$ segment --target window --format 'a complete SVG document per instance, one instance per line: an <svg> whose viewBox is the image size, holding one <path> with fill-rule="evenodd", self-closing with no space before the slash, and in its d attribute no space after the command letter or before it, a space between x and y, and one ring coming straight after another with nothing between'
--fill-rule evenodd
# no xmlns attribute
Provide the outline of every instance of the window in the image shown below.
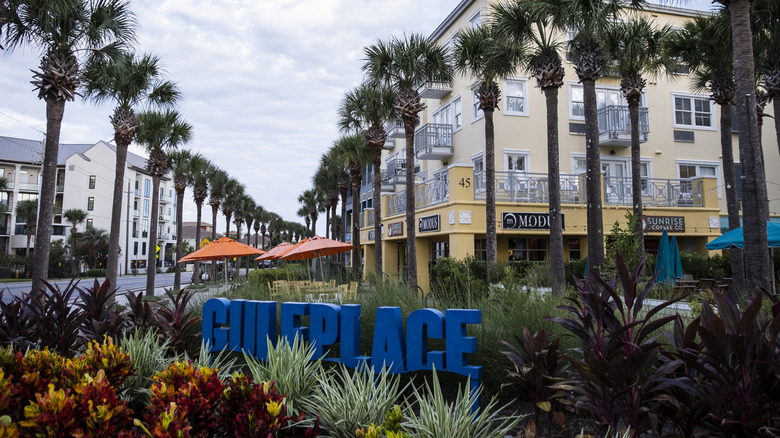
<svg viewBox="0 0 780 438"><path fill-rule="evenodd" d="M149 217L150 209L150 200L148 199L144 199L143 216L145 217Z"/></svg>
<svg viewBox="0 0 780 438"><path fill-rule="evenodd" d="M94 175L90 175L89 178L89 189L95 189L96 181L96 176Z"/></svg>
<svg viewBox="0 0 780 438"><path fill-rule="evenodd" d="M452 124L454 132L462 128L462 111L461 98L457 97L443 106L433 114L433 123L440 124Z"/></svg>
<svg viewBox="0 0 780 438"><path fill-rule="evenodd" d="M682 95L673 95L674 105L674 112L675 116L674 123L676 127L699 128L705 128L709 129L714 128L713 119L713 111L712 104L708 98Z"/></svg>
<svg viewBox="0 0 780 438"><path fill-rule="evenodd" d="M473 165L474 171L474 182L476 191L484 191L485 189L484 157L481 154L472 158Z"/></svg>
<svg viewBox="0 0 780 438"><path fill-rule="evenodd" d="M142 242L142 256L145 256L146 254L146 250L147 242Z"/></svg>
<svg viewBox="0 0 780 438"><path fill-rule="evenodd" d="M87 210L89 211L93 211L94 209L94 202L95 198L93 197L89 197L88 200Z"/></svg>
<svg viewBox="0 0 780 438"><path fill-rule="evenodd" d="M138 242L136 242L138 241L134 242L134 248L133 255L138 255Z"/></svg>
<svg viewBox="0 0 780 438"><path fill-rule="evenodd" d="M145 179L144 182L144 195L145 197L149 197L151 192L151 180L149 179Z"/></svg>
<svg viewBox="0 0 780 438"><path fill-rule="evenodd" d="M143 233L147 233L149 229L149 221L145 219L142 223L142 231ZM146 235L143 236L146 237Z"/></svg>
<svg viewBox="0 0 780 438"><path fill-rule="evenodd" d="M508 241L508 257L509 261L519 261L523 260L539 262L544 261L547 257L547 246L545 238L510 238Z"/></svg>
<svg viewBox="0 0 780 438"><path fill-rule="evenodd" d="M482 11L478 10L469 18L469 23L472 28L477 27L481 24L482 20L481 16L481 12Z"/></svg>
<svg viewBox="0 0 780 438"><path fill-rule="evenodd" d="M580 239L569 239L568 244L569 242L569 260L579 260L581 257Z"/></svg>
<svg viewBox="0 0 780 438"><path fill-rule="evenodd" d="M449 242L445 241L440 241L436 242L433 242L433 252L434 260L445 257L449 257Z"/></svg>
<svg viewBox="0 0 780 438"><path fill-rule="evenodd" d="M650 162L648 161L640 161L640 173L642 193L648 196L653 196L649 187L649 182L650 170L649 172Z"/></svg>
<svg viewBox="0 0 780 438"><path fill-rule="evenodd" d="M471 114L472 116L472 122L476 121L484 116L484 112L480 109L480 102L478 97L477 92L479 85L473 86L471 90L472 108Z"/></svg>
<svg viewBox="0 0 780 438"><path fill-rule="evenodd" d="M528 115L526 98L527 92L527 80L506 80L504 84L504 110L505 114L516 115Z"/></svg>
<svg viewBox="0 0 780 438"><path fill-rule="evenodd" d="M584 97L583 90L582 86L570 85L570 118L584 118Z"/></svg>
<svg viewBox="0 0 780 438"><path fill-rule="evenodd" d="M722 197L719 167L719 163L709 162L678 162L678 173L680 179L686 179L703 176L712 177L717 178L718 194L719 198ZM686 186L690 191L691 185L681 184L681 190L685 190Z"/></svg>
<svg viewBox="0 0 780 438"><path fill-rule="evenodd" d="M133 221L132 224L132 235L130 235L134 238L137 238L138 236L137 232L138 224L137 222ZM136 253L137 255L137 252Z"/></svg>
<svg viewBox="0 0 780 438"><path fill-rule="evenodd" d="M505 150L504 155L504 163L506 171L521 171L525 172L529 170L529 151L519 151Z"/></svg>
<svg viewBox="0 0 780 438"><path fill-rule="evenodd" d="M93 219L90 218L86 220L86 227L88 228L92 228L93 226Z"/></svg>
<svg viewBox="0 0 780 438"><path fill-rule="evenodd" d="M475 254L474 255L476 260L485 261L487 260L486 239L481 239L475 238L474 241Z"/></svg>

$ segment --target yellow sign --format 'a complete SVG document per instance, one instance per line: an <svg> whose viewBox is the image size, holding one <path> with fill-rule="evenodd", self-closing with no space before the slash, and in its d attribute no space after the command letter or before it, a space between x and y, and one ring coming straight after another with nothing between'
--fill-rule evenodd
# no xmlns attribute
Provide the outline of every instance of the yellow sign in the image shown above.
<svg viewBox="0 0 780 438"><path fill-rule="evenodd" d="M159 245L156 245L156 254L155 258L158 259L159 259L159 255L160 247Z"/></svg>
<svg viewBox="0 0 780 438"><path fill-rule="evenodd" d="M211 242L206 238L204 238L200 243L200 248L202 248L208 245Z"/></svg>
<svg viewBox="0 0 780 438"><path fill-rule="evenodd" d="M159 253L160 249L160 246L158 245L156 245L156 253Z"/></svg>

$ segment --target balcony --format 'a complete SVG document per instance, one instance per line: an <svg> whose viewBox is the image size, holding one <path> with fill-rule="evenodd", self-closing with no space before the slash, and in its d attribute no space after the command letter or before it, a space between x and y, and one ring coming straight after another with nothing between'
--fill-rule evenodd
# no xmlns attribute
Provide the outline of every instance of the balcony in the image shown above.
<svg viewBox="0 0 780 438"><path fill-rule="evenodd" d="M515 171L496 171L494 180L496 201L503 202L528 202L549 203L549 178L547 173L534 173ZM560 174L559 180L561 203L580 204L585 203L585 188L583 175ZM486 200L486 180L484 171L475 171L474 176L474 200Z"/></svg>
<svg viewBox="0 0 780 438"><path fill-rule="evenodd" d="M63 207L61 206L54 206L53 209L53 214L56 215L62 215L63 213Z"/></svg>
<svg viewBox="0 0 780 438"><path fill-rule="evenodd" d="M158 234L158 240L171 240L171 234L170 234L164 233L166 234Z"/></svg>
<svg viewBox="0 0 780 438"><path fill-rule="evenodd" d="M403 125L399 122L388 121L385 125L387 136L385 143L383 146L386 149L393 149L395 145L394 140L399 138L401 139L405 138L405 133Z"/></svg>
<svg viewBox="0 0 780 438"><path fill-rule="evenodd" d="M642 202L644 207L703 207L702 180L674 179L641 178L642 192ZM632 179L628 177L604 177L605 204L632 206Z"/></svg>
<svg viewBox="0 0 780 438"><path fill-rule="evenodd" d="M452 84L448 82L425 82L418 86L417 90L421 98L426 99L442 99L449 95L452 91Z"/></svg>
<svg viewBox="0 0 780 438"><path fill-rule="evenodd" d="M406 183L406 164L405 160L401 159L398 154L395 154L386 160L386 165L387 167L385 176L386 180L383 180L383 185L388 184L393 185Z"/></svg>
<svg viewBox="0 0 780 438"><path fill-rule="evenodd" d="M134 197L139 198L141 197L141 190L136 188L135 190L134 188Z"/></svg>
<svg viewBox="0 0 780 438"><path fill-rule="evenodd" d="M365 208L361 214L360 219L360 227L361 229L369 227L373 228L375 223L375 219L374 214L375 210L372 208Z"/></svg>
<svg viewBox="0 0 780 438"><path fill-rule="evenodd" d="M7 191L11 191L13 190L15 186L13 181L9 180L7 180L6 185L6 189Z"/></svg>
<svg viewBox="0 0 780 438"><path fill-rule="evenodd" d="M133 217L135 218L139 218L140 216L140 211L138 210L133 210Z"/></svg>
<svg viewBox="0 0 780 438"><path fill-rule="evenodd" d="M4 226L0 226L0 235L6 236L4 235L9 235L10 230L9 228Z"/></svg>
<svg viewBox="0 0 780 438"><path fill-rule="evenodd" d="M395 184L391 182L390 181L389 179L387 170L385 169L386 170L381 170L381 189L380 187L381 192L391 192L395 190Z"/></svg>
<svg viewBox="0 0 780 438"><path fill-rule="evenodd" d="M173 218L169 215L159 215L159 221L162 222L170 222L172 219Z"/></svg>
<svg viewBox="0 0 780 438"><path fill-rule="evenodd" d="M38 192L40 187L38 183L19 183L18 186L18 191L34 192Z"/></svg>
<svg viewBox="0 0 780 438"><path fill-rule="evenodd" d="M440 204L448 201L449 197L448 174L442 174L433 179L420 183L415 186L415 208L416 210ZM404 213L406 212L406 197L405 192L397 192L387 197L387 216L391 216Z"/></svg>
<svg viewBox="0 0 780 438"><path fill-rule="evenodd" d="M611 105L600 109L597 112L599 131L599 139L600 145L605 146L630 147L631 135L631 129L628 105ZM639 107L639 122L640 142L647 142L649 133L648 107Z"/></svg>
<svg viewBox="0 0 780 438"><path fill-rule="evenodd" d="M415 133L415 153L418 159L423 160L442 160L451 157L454 151L452 139L453 132L451 124L435 124L429 123L420 127Z"/></svg>
<svg viewBox="0 0 780 438"><path fill-rule="evenodd" d="M64 184L60 185L59 183L56 187L56 193L58 193L60 194L64 192Z"/></svg>
<svg viewBox="0 0 780 438"><path fill-rule="evenodd" d="M162 195L159 200L160 204L167 204L171 202L170 197L166 196L167 195Z"/></svg>

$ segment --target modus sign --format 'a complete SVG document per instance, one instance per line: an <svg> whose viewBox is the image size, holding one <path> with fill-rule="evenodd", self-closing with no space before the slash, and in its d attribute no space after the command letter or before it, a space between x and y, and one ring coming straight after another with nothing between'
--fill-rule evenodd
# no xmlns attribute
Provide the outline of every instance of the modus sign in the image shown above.
<svg viewBox="0 0 780 438"><path fill-rule="evenodd" d="M377 307L371 356L360 355L360 334L361 306L357 304L338 305L327 303L283 302L281 306L281 335L291 342L296 337L308 340L315 348L314 359L322 358L340 363L351 368L357 368L364 363L378 371L384 365L392 373L434 369L447 371L470 377L472 388L476 388L482 376L482 367L468 365L467 354L476 352L476 338L465 335L467 324L481 324L481 311L472 309L449 309L444 312L429 308L416 310L408 316L405 330L399 307ZM224 298L214 298L206 302L203 307L202 338L211 345L211 351L219 351L227 348L234 351L243 351L261 360L267 360L267 339L276 340L277 302L271 301L228 300ZM428 349L428 339L444 339L445 351ZM308 327L302 325L302 319L308 315ZM333 350L338 344L338 358Z"/></svg>

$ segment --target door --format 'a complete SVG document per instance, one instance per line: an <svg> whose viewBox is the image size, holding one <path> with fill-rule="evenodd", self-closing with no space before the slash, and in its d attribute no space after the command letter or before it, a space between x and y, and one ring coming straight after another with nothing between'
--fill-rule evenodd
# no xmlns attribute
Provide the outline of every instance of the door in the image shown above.
<svg viewBox="0 0 780 438"><path fill-rule="evenodd" d="M627 174L627 164L625 161L613 160L606 160L602 159L601 164L604 177L606 203L619 204L630 203L631 199L631 181Z"/></svg>

